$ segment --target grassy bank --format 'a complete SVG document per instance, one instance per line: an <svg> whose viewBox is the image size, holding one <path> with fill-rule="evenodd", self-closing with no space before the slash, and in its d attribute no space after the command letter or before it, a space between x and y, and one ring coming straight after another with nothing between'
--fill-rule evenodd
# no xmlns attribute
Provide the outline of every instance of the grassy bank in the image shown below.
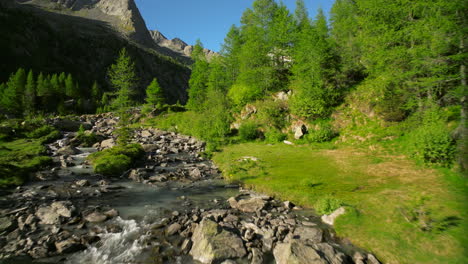
<svg viewBox="0 0 468 264"><path fill-rule="evenodd" d="M261 143L247 143L228 146L214 156L214 160L229 180L239 181L256 190L290 200L307 207L313 207L324 197L333 197L348 205L348 214L338 219L335 227L340 236L349 238L352 242L373 252L386 263L468 263L468 258L466 252L468 223L466 205L467 183L453 172L423 168L402 156L385 155L381 152L358 149L349 147L336 149L322 149L316 146L290 146L282 144L268 145ZM246 155L260 160L243 159Z"/></svg>

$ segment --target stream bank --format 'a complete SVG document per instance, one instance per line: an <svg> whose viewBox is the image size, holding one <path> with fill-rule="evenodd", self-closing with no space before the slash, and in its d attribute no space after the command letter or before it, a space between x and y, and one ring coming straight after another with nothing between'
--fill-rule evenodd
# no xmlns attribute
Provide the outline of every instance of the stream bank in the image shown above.
<svg viewBox="0 0 468 264"><path fill-rule="evenodd" d="M119 120L111 115L84 116L80 122L105 139L91 148L73 148L74 133L64 131L62 139L48 145L49 151L58 166L36 174L38 180L16 189L0 199L1 218L0 263L209 263L312 263L379 263L374 257L334 236L334 232L309 210L298 208L290 202L279 201L271 197L251 192L225 182L212 162L199 156L205 145L193 138L172 133L149 129L135 131L134 141L141 144L146 152L145 158L133 169L122 174L107 178L93 173L91 167L86 161L86 156L95 151L111 147L116 143L112 133Z"/></svg>

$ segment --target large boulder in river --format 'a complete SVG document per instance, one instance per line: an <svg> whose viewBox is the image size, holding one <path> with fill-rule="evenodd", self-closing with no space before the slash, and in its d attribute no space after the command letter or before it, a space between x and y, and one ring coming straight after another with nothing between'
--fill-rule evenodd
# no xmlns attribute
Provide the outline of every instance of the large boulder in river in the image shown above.
<svg viewBox="0 0 468 264"><path fill-rule="evenodd" d="M251 213L255 212L260 211L266 206L267 202L263 197L254 197L246 199L242 199L238 201L233 197L232 197L228 199L228 201L231 207L239 210L243 212Z"/></svg>
<svg viewBox="0 0 468 264"><path fill-rule="evenodd" d="M39 208L36 212L36 216L41 220L41 224L59 224L61 219L61 217L70 218L74 212L75 211L75 207L70 203L72 202L65 201L61 201L59 202L55 202L53 203L49 206L44 206Z"/></svg>
<svg viewBox="0 0 468 264"><path fill-rule="evenodd" d="M100 144L100 146L102 149L111 148L117 145L116 144L116 143L114 139L113 138L109 138L111 139L103 140Z"/></svg>
<svg viewBox="0 0 468 264"><path fill-rule="evenodd" d="M293 239L290 243L279 243L275 248L273 253L277 264L328 264L328 262L320 256L319 252L312 247L301 242Z"/></svg>
<svg viewBox="0 0 468 264"><path fill-rule="evenodd" d="M196 228L192 237L193 246L190 253L194 259L204 263L219 263L227 259L232 259L244 257L247 253L242 241L240 237L233 233L221 228L217 223L205 217Z"/></svg>
<svg viewBox="0 0 468 264"><path fill-rule="evenodd" d="M62 155L75 155L81 153L81 151L74 147L70 145L59 149L57 152L57 154Z"/></svg>

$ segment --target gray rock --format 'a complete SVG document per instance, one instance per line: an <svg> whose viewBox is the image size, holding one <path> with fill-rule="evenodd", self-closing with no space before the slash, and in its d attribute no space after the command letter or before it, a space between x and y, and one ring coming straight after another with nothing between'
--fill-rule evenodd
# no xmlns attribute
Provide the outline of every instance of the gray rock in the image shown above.
<svg viewBox="0 0 468 264"><path fill-rule="evenodd" d="M119 215L119 212L115 209L111 209L109 210L105 212L104 211L104 215L105 215L109 218L113 218Z"/></svg>
<svg viewBox="0 0 468 264"><path fill-rule="evenodd" d="M178 232L181 228L182 227L179 223L175 223L171 225L166 229L166 235L171 236Z"/></svg>
<svg viewBox="0 0 468 264"><path fill-rule="evenodd" d="M100 146L102 149L111 148L117 145L116 144L116 143L114 139L112 137L111 139L103 140L100 145Z"/></svg>
<svg viewBox="0 0 468 264"><path fill-rule="evenodd" d="M329 264L326 260L322 258L318 252L312 247L303 243L303 242L297 240L293 240L288 243L280 243L275 246L273 253L277 264Z"/></svg>
<svg viewBox="0 0 468 264"><path fill-rule="evenodd" d="M380 263L374 255L370 254L368 254L367 257L367 263L370 264L380 264Z"/></svg>
<svg viewBox="0 0 468 264"><path fill-rule="evenodd" d="M98 223L103 222L107 220L107 216L105 214L98 212L93 212L85 217L85 220L92 223Z"/></svg>
<svg viewBox="0 0 468 264"><path fill-rule="evenodd" d="M266 206L267 202L261 197L252 197L254 198L243 199L239 201L236 201L236 200L232 198L228 199L228 201L231 207L239 210L243 212L251 213L255 212L260 211Z"/></svg>
<svg viewBox="0 0 468 264"><path fill-rule="evenodd" d="M299 125L293 128L294 133L294 137L295 139L299 139L303 137L307 132L307 128L304 124L300 124L302 125Z"/></svg>
<svg viewBox="0 0 468 264"><path fill-rule="evenodd" d="M257 248L252 248L252 257L251 264L262 264L263 262L263 255L262 251Z"/></svg>
<svg viewBox="0 0 468 264"><path fill-rule="evenodd" d="M57 154L62 155L75 155L80 153L82 152L75 147L70 145L62 148L57 151Z"/></svg>
<svg viewBox="0 0 468 264"><path fill-rule="evenodd" d="M80 187L82 187L89 186L90 184L88 180L83 179L83 180L76 181L75 184L76 185Z"/></svg>
<svg viewBox="0 0 468 264"><path fill-rule="evenodd" d="M189 172L189 176L194 179L200 179L202 177L202 173L201 172L198 168L195 168Z"/></svg>
<svg viewBox="0 0 468 264"><path fill-rule="evenodd" d="M311 243L318 243L322 242L323 238L323 233L322 229L313 227L308 227L300 226L295 229L294 234L294 238L297 238L301 240L313 242Z"/></svg>
<svg viewBox="0 0 468 264"><path fill-rule="evenodd" d="M322 221L327 224L332 225L333 225L336 219L340 216L346 213L346 211L344 207L341 207L339 208L329 215L323 215L321 218Z"/></svg>
<svg viewBox="0 0 468 264"><path fill-rule="evenodd" d="M56 248L58 253L72 253L81 250L85 248L83 245L76 241L72 238L59 242L56 242L55 245Z"/></svg>
<svg viewBox="0 0 468 264"><path fill-rule="evenodd" d="M193 246L190 253L194 259L204 263L218 263L228 259L244 257L247 253L241 239L235 234L223 229L215 222L205 217L196 228L192 237Z"/></svg>
<svg viewBox="0 0 468 264"><path fill-rule="evenodd" d="M0 218L0 233L5 231L8 232L12 231L13 230L17 227L17 222L7 217L4 217Z"/></svg>
<svg viewBox="0 0 468 264"><path fill-rule="evenodd" d="M39 258L44 258L48 256L48 249L44 247L40 246L39 247L35 247L29 251L28 252L28 253L31 257L36 259Z"/></svg>
<svg viewBox="0 0 468 264"><path fill-rule="evenodd" d="M44 224L59 224L60 222L60 217L64 217L68 218L71 217L75 209L73 205L69 202L61 201L63 202L55 202L51 204L51 206L40 207L36 212L35 215L39 218L41 222L39 223Z"/></svg>

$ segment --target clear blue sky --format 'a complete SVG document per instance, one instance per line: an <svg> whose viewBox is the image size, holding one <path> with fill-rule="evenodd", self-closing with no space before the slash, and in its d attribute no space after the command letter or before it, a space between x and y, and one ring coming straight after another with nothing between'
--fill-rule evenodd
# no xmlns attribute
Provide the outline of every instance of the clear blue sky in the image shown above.
<svg viewBox="0 0 468 264"><path fill-rule="evenodd" d="M194 44L198 37L207 48L218 52L231 25L236 23L238 26L242 13L249 7L251 7L254 0L135 0L146 23L148 29L156 29L163 33L167 38L171 39L177 37L183 40L189 44ZM322 8L327 15L334 1L335 0L304 0L310 16L314 18L318 8ZM294 12L296 0L282 0L291 11Z"/></svg>

